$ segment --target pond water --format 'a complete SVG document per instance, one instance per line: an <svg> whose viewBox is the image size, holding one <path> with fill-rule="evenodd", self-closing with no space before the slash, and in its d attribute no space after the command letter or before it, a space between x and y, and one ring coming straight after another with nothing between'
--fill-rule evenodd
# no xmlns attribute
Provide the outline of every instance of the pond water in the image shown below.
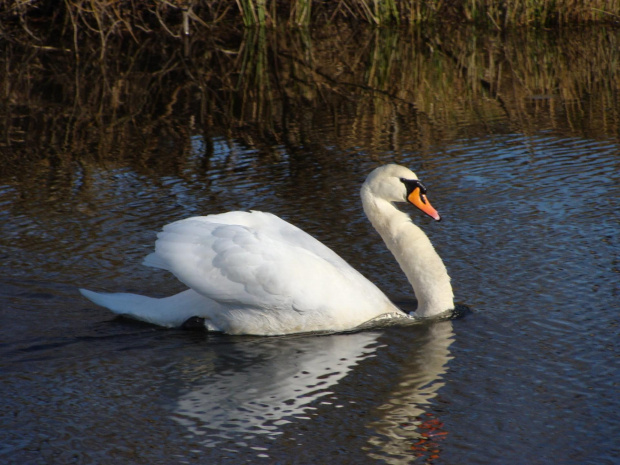
<svg viewBox="0 0 620 465"><path fill-rule="evenodd" d="M135 114L110 130L101 127L123 118L104 114L102 126L80 126L80 118L53 118L76 111L75 96L68 91L46 106L13 106L3 147L4 167L0 177L0 352L0 462L13 464L330 463L613 464L620 455L618 205L620 178L618 71L581 76L556 77L554 83L517 89L518 83L538 78L519 74L517 43L529 58L557 46L557 36L528 41L503 39L501 55L492 40L462 43L463 56L491 57L514 66L493 94L483 92L463 74L463 60L449 68L434 54L399 57L399 63L423 60L420 69L455 81L408 90L399 78L365 78L383 91L351 98L349 81L330 94L321 83L297 83L302 100L277 94L278 107L266 124L259 90L252 97L257 113L244 113L245 99L228 114L196 102L193 90L172 114L158 106L155 118ZM180 218L237 209L258 209L278 214L326 243L404 306L413 306L413 294L399 268L363 215L358 190L367 172L390 161L411 167L427 185L431 201L444 218L437 224L411 210L414 221L428 233L450 272L457 300L472 309L462 318L404 327L388 327L348 334L257 338L164 329L116 318L78 295L78 287L165 296L184 288L169 274L141 266L160 226ZM596 61L599 43L617 41L617 31L596 31L563 45L584 49L578 55ZM344 56L330 57L321 73L335 73ZM375 52L392 39L367 33ZM176 89L199 86L175 76ZM315 54L328 46L313 35ZM66 127L64 143L58 143L58 127ZM555 56L554 66L561 69L566 57ZM146 92L155 94L161 89L150 81ZM415 93L416 105L402 104ZM351 38L342 48L356 49ZM156 122L140 133L144 121Z"/></svg>

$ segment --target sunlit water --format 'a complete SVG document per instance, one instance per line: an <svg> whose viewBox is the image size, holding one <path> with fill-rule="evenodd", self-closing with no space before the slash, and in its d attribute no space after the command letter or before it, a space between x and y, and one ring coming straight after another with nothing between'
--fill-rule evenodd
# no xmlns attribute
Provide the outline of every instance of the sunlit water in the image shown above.
<svg viewBox="0 0 620 465"><path fill-rule="evenodd" d="M325 239L390 293L400 298L408 292L398 269L364 221L357 202L358 175L326 179L320 201L332 202L325 192L350 190L351 197L315 211L306 205L315 194L291 189L288 176L275 177L269 185L257 184L246 172L239 176L216 169L208 176L222 204L211 208L203 197L200 180L163 179L159 185L126 169L99 170L92 175L106 209L93 211L79 194L60 207L51 199L19 199L12 185L3 186L2 373L1 457L10 463L171 463L209 463L229 457L232 463L282 459L294 452L300 464L335 460L352 464L379 458L386 463L402 463L418 456L453 464L467 456L469 463L612 463L618 433L617 306L617 210L618 186L617 145L613 142L569 139L543 133L528 137L508 135L461 141L434 154L432 171L423 169L413 153L398 161L418 169L445 221L436 225L416 217L428 231L450 270L458 299L474 309L466 318L433 324L338 335L273 338L239 338L164 330L117 320L77 296L77 286L165 295L180 287L170 276L140 267L140 257L150 250L156 228L178 217L242 206L248 195L265 209L279 213ZM351 169L365 173L372 164L351 158Z"/></svg>
<svg viewBox="0 0 620 465"><path fill-rule="evenodd" d="M275 159L264 161L239 141L214 136L208 170L204 169L205 140L197 134L183 166L176 173L142 173L127 165L86 164L73 176L50 180L47 169L34 169L28 185L8 178L0 188L0 253L3 269L0 287L1 414L0 453L1 463L142 463L345 463L608 464L617 463L620 408L618 358L618 247L619 149L617 139L576 136L545 128L525 135L499 120L495 131L427 149L422 157L413 144L395 153L372 148L335 148L320 157L310 148L298 147L294 157L285 147L274 145ZM278 214L322 239L392 296L411 304L410 291L401 271L362 215L357 191L366 173L378 164L394 161L412 167L427 184L430 198L445 219L436 224L412 211L413 219L427 231L451 273L457 299L473 310L462 319L333 335L303 335L273 338L236 337L158 328L117 319L81 298L76 288L137 292L156 296L169 295L183 288L171 275L140 266L160 226L182 217L239 209L261 209ZM325 135L334 122L325 120Z"/></svg>

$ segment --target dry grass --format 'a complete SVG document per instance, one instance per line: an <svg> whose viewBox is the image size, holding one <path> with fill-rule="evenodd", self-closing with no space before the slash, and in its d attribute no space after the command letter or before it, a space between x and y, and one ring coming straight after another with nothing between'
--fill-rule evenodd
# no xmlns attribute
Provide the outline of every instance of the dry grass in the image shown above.
<svg viewBox="0 0 620 465"><path fill-rule="evenodd" d="M0 25L5 33L17 26L34 44L46 46L53 37L69 34L73 36L76 50L85 35L98 36L103 50L112 35L136 35L141 31L162 32L177 37L224 22L246 26L263 25L285 25L297 26L322 25L341 21L364 22L376 25L434 23L472 23L498 29L505 29L517 26L547 26L602 22L618 24L620 20L620 0L457 0L335 0L330 2L306 0L175 0L38 0L5 0L0 7Z"/></svg>

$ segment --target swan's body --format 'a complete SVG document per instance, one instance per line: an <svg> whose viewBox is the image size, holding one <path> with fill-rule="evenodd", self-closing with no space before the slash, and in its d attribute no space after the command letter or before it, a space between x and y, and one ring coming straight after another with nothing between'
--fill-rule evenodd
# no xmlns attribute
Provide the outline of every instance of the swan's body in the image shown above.
<svg viewBox="0 0 620 465"><path fill-rule="evenodd" d="M155 252L145 257L144 264L168 270L191 289L172 296L160 299L131 294L103 294L81 289L82 294L94 302L120 314L166 327L178 327L191 317L204 318L207 329L235 334L275 335L314 331L341 331L353 329L373 319L386 315L407 317L378 288L331 250L302 230L271 214L255 212L233 212L185 219L166 225L158 235ZM454 309L452 290L446 268L425 234L412 223L408 215L398 210L392 203L410 201L436 219L438 215L426 199L424 189L413 172L401 166L387 165L373 171L362 186L361 193L364 211L395 257L412 285L418 301L418 308L413 316L428 317Z"/></svg>

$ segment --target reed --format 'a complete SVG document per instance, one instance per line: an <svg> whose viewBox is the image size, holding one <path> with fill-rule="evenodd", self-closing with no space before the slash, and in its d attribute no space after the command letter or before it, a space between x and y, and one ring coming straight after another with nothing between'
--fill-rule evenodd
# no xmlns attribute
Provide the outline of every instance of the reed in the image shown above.
<svg viewBox="0 0 620 465"><path fill-rule="evenodd" d="M236 0L242 19L244 26L248 27L256 25L261 26L265 26L267 17L266 10L266 0Z"/></svg>
<svg viewBox="0 0 620 465"><path fill-rule="evenodd" d="M103 50L112 35L134 35L141 31L162 32L175 36L189 35L193 30L211 27L218 23L239 24L245 27L286 25L304 27L345 21L364 22L379 26L394 24L454 24L467 22L500 30L524 26L546 27L597 22L618 24L620 20L620 0L456 0L340 0L327 2L314 0L179 0L64 0L60 2L53 0L26 1L22 0L5 0L0 6L0 30L16 38L15 30L22 30L22 40L29 40L33 45L50 46L50 40L64 34L71 34L78 45L85 35L97 35Z"/></svg>
<svg viewBox="0 0 620 465"><path fill-rule="evenodd" d="M291 3L291 11L289 19L290 23L297 26L306 27L310 25L310 23L312 12L312 0L293 0Z"/></svg>

